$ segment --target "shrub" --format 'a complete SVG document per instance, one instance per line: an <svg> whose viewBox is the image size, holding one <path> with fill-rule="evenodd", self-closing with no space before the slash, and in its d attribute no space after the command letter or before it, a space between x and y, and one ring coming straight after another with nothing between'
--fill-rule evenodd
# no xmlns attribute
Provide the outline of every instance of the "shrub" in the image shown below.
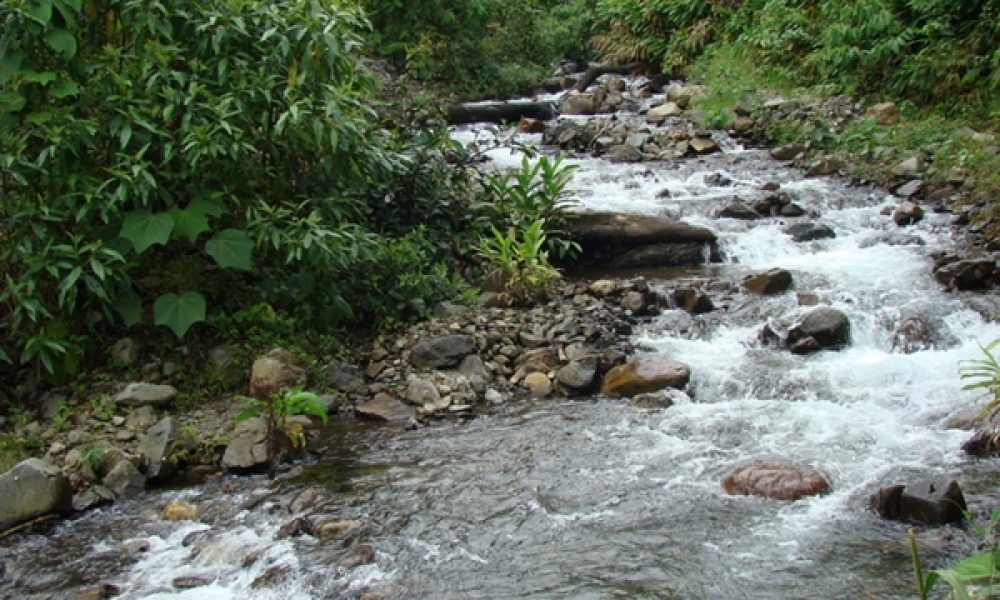
<svg viewBox="0 0 1000 600"><path fill-rule="evenodd" d="M490 236L484 236L480 243L479 254L485 260L489 281L500 290L501 300L511 305L528 304L544 296L551 284L560 278L559 272L550 264L545 246L546 239L544 220L538 219L521 228L511 227L504 233L492 226Z"/></svg>

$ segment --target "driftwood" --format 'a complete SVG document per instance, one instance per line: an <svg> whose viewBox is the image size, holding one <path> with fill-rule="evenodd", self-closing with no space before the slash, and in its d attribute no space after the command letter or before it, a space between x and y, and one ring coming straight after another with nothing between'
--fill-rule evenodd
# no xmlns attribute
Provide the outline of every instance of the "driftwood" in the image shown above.
<svg viewBox="0 0 1000 600"><path fill-rule="evenodd" d="M463 124L481 122L501 123L518 121L523 117L541 120L548 120L553 118L558 114L552 102L496 102L491 103L461 104L448 107L446 117L449 124Z"/></svg>
<svg viewBox="0 0 1000 600"><path fill-rule="evenodd" d="M625 75L637 70L649 68L645 63L637 62L624 65L591 65L587 69L580 77L575 84L572 89L582 93L597 79L601 76L607 74L620 74Z"/></svg>

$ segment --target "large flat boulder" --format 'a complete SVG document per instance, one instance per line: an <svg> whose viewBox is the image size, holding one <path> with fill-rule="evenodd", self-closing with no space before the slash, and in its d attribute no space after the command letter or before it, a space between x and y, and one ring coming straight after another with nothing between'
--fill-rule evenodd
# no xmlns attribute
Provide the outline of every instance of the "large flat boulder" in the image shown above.
<svg viewBox="0 0 1000 600"><path fill-rule="evenodd" d="M590 212L577 215L567 223L566 228L570 237L579 243L583 249L582 262L603 262L616 267L652 267L698 265L717 258L716 235L710 230L680 221L657 216L607 212Z"/></svg>
<svg viewBox="0 0 1000 600"><path fill-rule="evenodd" d="M54 513L66 513L72 510L72 488L69 480L58 467L42 459L30 458L16 465L0 477L0 532L37 517Z"/></svg>
<svg viewBox="0 0 1000 600"><path fill-rule="evenodd" d="M434 369L457 366L464 358L476 352L475 340L472 336L456 334L436 338L418 343L411 349L409 357L410 363L418 369Z"/></svg>

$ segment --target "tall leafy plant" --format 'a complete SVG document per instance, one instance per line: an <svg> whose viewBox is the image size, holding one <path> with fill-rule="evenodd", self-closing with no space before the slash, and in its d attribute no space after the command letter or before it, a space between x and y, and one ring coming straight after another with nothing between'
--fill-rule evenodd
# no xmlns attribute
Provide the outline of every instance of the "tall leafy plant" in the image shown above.
<svg viewBox="0 0 1000 600"><path fill-rule="evenodd" d="M357 198L405 159L391 152L366 101L372 82L356 68L355 53L366 22L359 9L333 0L228 1L224 0L178 0L168 3L125 0L14 0L0 4L0 265L5 280L0 295L0 359L57 375L74 370L91 338L110 327L150 322L183 336L229 291L227 283L263 278L275 294L335 278L371 252L375 239L361 226ZM315 306L340 307L345 303L335 284L314 287Z"/></svg>

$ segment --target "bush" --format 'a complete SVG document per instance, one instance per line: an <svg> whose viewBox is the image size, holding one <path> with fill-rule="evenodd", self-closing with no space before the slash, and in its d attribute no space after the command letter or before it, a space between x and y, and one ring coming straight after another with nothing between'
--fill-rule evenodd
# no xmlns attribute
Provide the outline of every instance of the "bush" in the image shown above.
<svg viewBox="0 0 1000 600"><path fill-rule="evenodd" d="M394 306L359 311L352 308L385 292L353 280L389 256L413 278L441 281L440 259L450 248L426 245L401 233L428 221L427 239L445 240L465 226L464 216L442 217L434 211L442 200L455 202L452 215L463 214L459 182L447 182L454 153L442 134L383 129L371 104L373 80L357 67L357 53L368 24L359 8L332 0L247 1L181 0L165 4L126 0L14 0L0 4L0 264L5 277L0 296L0 362L29 367L36 378L45 372L59 381L76 370L87 351L129 326L165 326L180 338L216 310L266 303L281 311L292 310L315 329L329 330L361 317L396 315ZM425 284L404 285L406 293L438 295L449 287ZM384 226L381 217L396 212L401 218Z"/></svg>
<svg viewBox="0 0 1000 600"><path fill-rule="evenodd" d="M548 253L545 249L546 239L544 220L538 219L521 228L511 227L504 233L492 226L491 235L483 237L480 243L479 253L486 263L489 282L500 291L500 299L510 305L525 305L544 297L552 283L559 279L559 273L549 262Z"/></svg>

